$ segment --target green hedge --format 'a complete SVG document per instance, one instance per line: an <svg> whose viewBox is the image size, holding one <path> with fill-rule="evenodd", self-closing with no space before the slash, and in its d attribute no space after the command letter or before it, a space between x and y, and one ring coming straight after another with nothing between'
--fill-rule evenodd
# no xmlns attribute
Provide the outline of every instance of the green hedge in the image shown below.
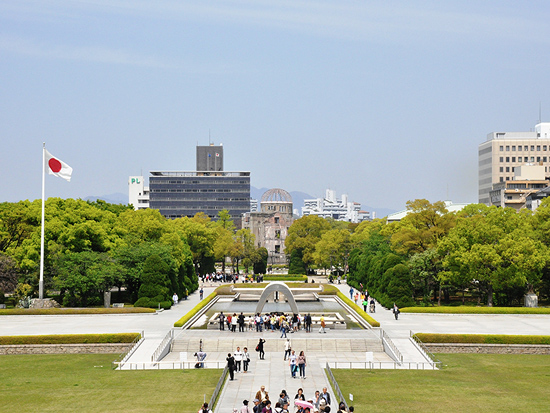
<svg viewBox="0 0 550 413"><path fill-rule="evenodd" d="M432 307L407 307L400 309L401 312L406 313L432 313L455 314L550 314L550 307L537 308L525 307L485 307L463 306L434 306Z"/></svg>
<svg viewBox="0 0 550 413"><path fill-rule="evenodd" d="M348 297L335 287L333 287L337 289L337 296L341 299L349 306L355 310L357 314L363 318L366 321L373 327L380 327L380 323L368 314L359 306L351 300Z"/></svg>
<svg viewBox="0 0 550 413"><path fill-rule="evenodd" d="M116 334L76 334L54 335L15 336L0 336L0 345L13 345L36 344L71 344L100 343L132 343L137 337L141 337L141 333L120 333Z"/></svg>
<svg viewBox="0 0 550 413"><path fill-rule="evenodd" d="M481 334L442 334L418 333L414 335L425 343L452 343L485 344L527 344L550 345L550 336L532 335L503 335Z"/></svg>
<svg viewBox="0 0 550 413"><path fill-rule="evenodd" d="M218 295L218 289L225 287L223 286L219 287L208 296L204 299L191 310L180 319L174 323L174 327L181 327L195 315L211 301Z"/></svg>
<svg viewBox="0 0 550 413"><path fill-rule="evenodd" d="M301 281L305 282L309 281L307 275L293 274L274 274L270 275L265 275L263 278L264 281Z"/></svg>
<svg viewBox="0 0 550 413"><path fill-rule="evenodd" d="M0 315L55 315L78 314L117 314L140 313L154 313L155 309L132 307L125 307L121 308L60 308L38 309L0 309Z"/></svg>

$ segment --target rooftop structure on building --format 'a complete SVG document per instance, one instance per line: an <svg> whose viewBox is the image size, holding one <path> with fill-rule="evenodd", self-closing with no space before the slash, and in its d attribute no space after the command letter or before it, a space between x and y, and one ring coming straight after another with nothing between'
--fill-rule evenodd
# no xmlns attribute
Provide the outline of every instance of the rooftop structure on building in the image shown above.
<svg viewBox="0 0 550 413"><path fill-rule="evenodd" d="M293 203L291 195L287 191L277 188L266 191L262 196L259 212L248 212L243 215L243 228L249 228L254 237L258 248L265 247L268 252L268 264L286 264L287 260L285 252L285 240L288 234L288 230L294 221L293 212Z"/></svg>
<svg viewBox="0 0 550 413"><path fill-rule="evenodd" d="M399 211L388 215L386 218L388 224L393 222L397 222L401 220L410 213L410 210L405 210ZM470 204L466 203L454 203L451 201L444 201L447 211L451 213L453 212L457 212L461 210L466 206Z"/></svg>
<svg viewBox="0 0 550 413"><path fill-rule="evenodd" d="M550 195L550 185L544 188L530 194L526 196L525 207L526 208L532 211L536 211L540 205L542 201Z"/></svg>
<svg viewBox="0 0 550 413"><path fill-rule="evenodd" d="M309 199L304 199L304 205L302 208L302 216L311 215L317 215L325 219L330 218L335 220L356 223L371 219L369 212L361 210L361 204L354 202L350 202L347 195L342 195L341 199L336 199L336 191L328 189L326 191L325 198Z"/></svg>
<svg viewBox="0 0 550 413"><path fill-rule="evenodd" d="M490 193L493 189L493 185L502 182L513 180L515 169L520 166L527 164L538 164L544 168L545 179L550 177L550 123L540 123L535 126L535 130L530 132L494 132L487 135L487 140L479 145L478 152L478 198L480 203L491 205Z"/></svg>

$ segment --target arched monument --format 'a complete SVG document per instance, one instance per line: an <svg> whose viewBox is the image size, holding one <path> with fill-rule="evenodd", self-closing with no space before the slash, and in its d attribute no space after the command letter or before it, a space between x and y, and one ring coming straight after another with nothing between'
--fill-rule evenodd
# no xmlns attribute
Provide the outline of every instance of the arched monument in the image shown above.
<svg viewBox="0 0 550 413"><path fill-rule="evenodd" d="M262 310L267 301L268 297L275 292L280 292L285 296L288 301L291 308L292 312L298 314L298 308L296 302L292 293L290 289L284 282L278 281L273 281L268 284L265 288L261 295L256 308L255 313L261 313Z"/></svg>

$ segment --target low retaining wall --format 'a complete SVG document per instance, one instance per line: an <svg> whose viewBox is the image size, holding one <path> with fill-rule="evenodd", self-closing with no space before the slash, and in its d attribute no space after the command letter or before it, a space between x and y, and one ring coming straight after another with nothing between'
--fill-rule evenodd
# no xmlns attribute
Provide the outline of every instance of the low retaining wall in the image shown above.
<svg viewBox="0 0 550 413"><path fill-rule="evenodd" d="M550 345L538 345L516 344L474 344L452 343L422 343L433 353L469 353L492 354L542 354L546 355L550 354Z"/></svg>
<svg viewBox="0 0 550 413"><path fill-rule="evenodd" d="M52 344L30 345L0 345L0 355L23 354L104 354L108 353L119 354L127 351L131 348L131 343L104 343L100 344Z"/></svg>

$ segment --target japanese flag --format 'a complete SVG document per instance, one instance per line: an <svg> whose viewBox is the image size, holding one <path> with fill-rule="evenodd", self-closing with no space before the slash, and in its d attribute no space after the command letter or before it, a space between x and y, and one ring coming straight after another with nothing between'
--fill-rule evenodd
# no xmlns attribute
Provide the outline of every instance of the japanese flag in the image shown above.
<svg viewBox="0 0 550 413"><path fill-rule="evenodd" d="M46 167L50 175L54 175L62 178L70 182L71 177L73 169L68 165L45 150L46 163Z"/></svg>

